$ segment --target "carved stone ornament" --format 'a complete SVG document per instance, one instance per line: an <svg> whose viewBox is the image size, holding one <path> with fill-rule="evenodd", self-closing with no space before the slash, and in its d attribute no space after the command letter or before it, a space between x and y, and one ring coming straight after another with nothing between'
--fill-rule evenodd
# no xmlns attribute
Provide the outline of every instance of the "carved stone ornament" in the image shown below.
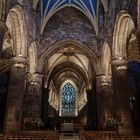
<svg viewBox="0 0 140 140"><path fill-rule="evenodd" d="M22 68L26 67L27 63L27 62L26 58L20 57L13 57L11 60L11 65L13 65L18 68Z"/></svg>
<svg viewBox="0 0 140 140"><path fill-rule="evenodd" d="M120 71L118 70L126 70L127 68L127 61L126 60L122 58L119 58L114 60L113 59L112 64L116 69L116 70Z"/></svg>

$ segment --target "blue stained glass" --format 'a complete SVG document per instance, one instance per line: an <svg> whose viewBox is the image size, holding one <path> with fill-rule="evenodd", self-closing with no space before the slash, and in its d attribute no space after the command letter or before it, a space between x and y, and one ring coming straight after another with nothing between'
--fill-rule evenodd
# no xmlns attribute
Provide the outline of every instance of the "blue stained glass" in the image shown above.
<svg viewBox="0 0 140 140"><path fill-rule="evenodd" d="M74 113L75 112L76 98L76 91L72 84L68 82L69 83L65 84L62 90L61 101L62 99L61 110L62 114L65 113L63 114L70 113Z"/></svg>

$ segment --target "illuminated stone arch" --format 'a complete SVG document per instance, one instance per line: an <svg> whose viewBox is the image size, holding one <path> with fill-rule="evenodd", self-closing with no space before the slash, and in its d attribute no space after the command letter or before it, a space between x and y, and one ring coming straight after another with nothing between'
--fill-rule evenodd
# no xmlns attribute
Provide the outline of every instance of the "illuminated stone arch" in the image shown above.
<svg viewBox="0 0 140 140"><path fill-rule="evenodd" d="M37 51L37 47L35 42L34 42L32 43L31 44L29 50L29 55L28 53L29 59L29 73L33 73L37 72L38 60Z"/></svg>
<svg viewBox="0 0 140 140"><path fill-rule="evenodd" d="M64 49L64 46L68 44L72 44L73 45L77 47L74 49L80 50L80 51L91 59L92 59L92 63L94 66L94 70L95 68L96 73L100 73L99 60L98 58L91 48L88 47L82 43L81 42L69 39L65 40L59 42L48 48L44 50L43 51L40 55L41 57L40 56L40 61L42 60L43 62L51 56L56 52L62 49L63 47Z"/></svg>
<svg viewBox="0 0 140 140"><path fill-rule="evenodd" d="M26 23L25 19L24 12L21 6L17 5L16 5L11 9L10 9L7 17L6 24L11 35L13 42L13 56L18 56L27 57L27 36Z"/></svg>
<svg viewBox="0 0 140 140"><path fill-rule="evenodd" d="M127 59L127 44L131 36L131 35L135 30L135 26L133 21L130 15L124 10L120 12L117 16L114 29L113 39L112 54L112 58L115 59L121 58L122 60L122 58Z"/></svg>
<svg viewBox="0 0 140 140"><path fill-rule="evenodd" d="M104 42L102 50L101 61L101 65L103 72L102 70L103 74L108 75L112 74L111 73L111 53L109 45L107 42Z"/></svg>
<svg viewBox="0 0 140 140"><path fill-rule="evenodd" d="M75 51L79 51L82 54L88 57L88 58L90 62L90 66L91 64L92 69L89 70L89 76L87 72L85 74L88 78L89 84L87 85L91 86L92 81L93 73L96 73L97 75L101 73L100 62L97 56L96 56L91 48L89 48L83 44L77 41L69 40L65 40L63 41L62 41L50 47L43 51L40 55L41 56L39 60L39 65L43 66L42 67L40 71L46 71L46 70L48 67L46 63L43 63L47 60L57 52L58 52L63 49L64 49L64 47L70 44L73 46L75 46L74 49ZM44 75L48 75L46 77L47 81L46 79L46 84L44 85L48 85L49 78L50 76L51 70L48 70L50 71L46 74Z"/></svg>

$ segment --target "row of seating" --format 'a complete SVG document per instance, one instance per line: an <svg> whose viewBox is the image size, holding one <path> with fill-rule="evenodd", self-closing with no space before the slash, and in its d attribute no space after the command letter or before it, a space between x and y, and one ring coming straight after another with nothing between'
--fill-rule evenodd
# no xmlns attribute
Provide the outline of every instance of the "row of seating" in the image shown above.
<svg viewBox="0 0 140 140"><path fill-rule="evenodd" d="M114 132L110 131L102 131L104 132L98 131L81 131L80 134L80 139L83 140L140 140L140 138L135 136L129 136L121 135L117 134L114 130Z"/></svg>
<svg viewBox="0 0 140 140"><path fill-rule="evenodd" d="M24 132L14 134L9 136L5 135L0 135L0 140L59 140L59 137L60 135L58 131L22 131ZM80 139L81 140L140 140L140 138L139 138L135 136L126 136L117 134L114 130L114 132L106 131L101 132L97 131L82 131L79 133Z"/></svg>
<svg viewBox="0 0 140 140"><path fill-rule="evenodd" d="M56 131L25 131L18 133L14 134L7 136L9 135L2 135L0 136L0 140L59 140L59 133Z"/></svg>

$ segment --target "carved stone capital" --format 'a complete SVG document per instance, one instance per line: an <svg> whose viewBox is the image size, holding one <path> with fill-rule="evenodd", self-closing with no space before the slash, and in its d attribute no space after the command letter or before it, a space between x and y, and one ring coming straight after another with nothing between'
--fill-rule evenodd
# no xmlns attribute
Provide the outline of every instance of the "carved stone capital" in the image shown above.
<svg viewBox="0 0 140 140"><path fill-rule="evenodd" d="M13 57L12 59L11 57L10 63L11 61L11 65L13 65L18 68L25 68L27 64L27 62L26 58L20 57Z"/></svg>
<svg viewBox="0 0 140 140"><path fill-rule="evenodd" d="M119 71L126 70L127 68L127 61L125 59L121 58L113 60L112 61L112 65L115 69Z"/></svg>
<svg viewBox="0 0 140 140"><path fill-rule="evenodd" d="M37 85L42 84L42 81L43 75L38 73L28 73L27 76L28 83L31 85Z"/></svg>
<svg viewBox="0 0 140 140"><path fill-rule="evenodd" d="M100 87L111 87L112 80L112 76L106 75L108 76L104 75L98 75L100 76L96 76L97 86Z"/></svg>

